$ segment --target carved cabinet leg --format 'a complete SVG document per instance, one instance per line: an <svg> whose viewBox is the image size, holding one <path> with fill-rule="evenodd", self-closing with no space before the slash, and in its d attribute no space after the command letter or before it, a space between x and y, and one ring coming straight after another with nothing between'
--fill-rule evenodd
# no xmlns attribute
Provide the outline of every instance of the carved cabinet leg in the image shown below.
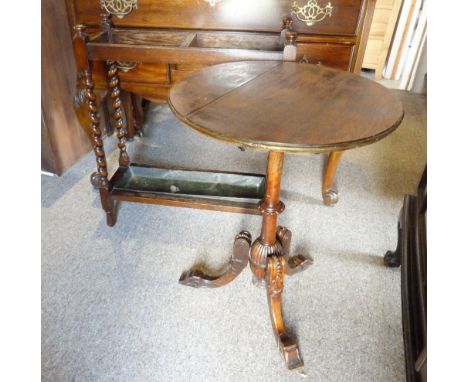
<svg viewBox="0 0 468 382"><path fill-rule="evenodd" d="M118 140L118 146L120 151L119 162L119 166L126 167L129 165L130 161L126 148L126 132L124 126L124 120L122 117L124 112L122 106L122 102L120 96L120 92L118 72L117 66L115 62L108 62L108 81L112 103L114 123Z"/></svg>
<svg viewBox="0 0 468 382"><path fill-rule="evenodd" d="M342 151L334 151L329 154L322 185L322 195L324 204L330 206L335 205L338 201L338 192L334 183L335 174L343 153Z"/></svg>
<svg viewBox="0 0 468 382"><path fill-rule="evenodd" d="M232 281L237 277L248 264L250 246L251 244L251 236L249 232L243 231L236 236L234 243L233 254L226 270L221 274L217 276L211 276L205 273L200 269L193 269L182 274L179 280L180 284L197 288L203 287L204 288L215 288L223 286Z"/></svg>

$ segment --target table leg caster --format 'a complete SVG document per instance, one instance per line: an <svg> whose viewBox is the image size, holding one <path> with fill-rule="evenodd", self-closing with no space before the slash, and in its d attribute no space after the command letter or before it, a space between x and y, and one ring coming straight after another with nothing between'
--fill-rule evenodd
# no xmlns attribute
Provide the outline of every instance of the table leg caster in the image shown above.
<svg viewBox="0 0 468 382"><path fill-rule="evenodd" d="M322 193L323 203L328 206L332 206L336 204L339 200L338 196L338 192L334 186L334 180L337 169L343 153L342 151L334 151L329 154L325 171L322 186Z"/></svg>
<svg viewBox="0 0 468 382"><path fill-rule="evenodd" d="M334 206L339 200L338 193L336 190L332 189L328 189L328 190L322 192L323 203L328 206Z"/></svg>
<svg viewBox="0 0 468 382"><path fill-rule="evenodd" d="M233 248L233 254L226 270L221 274L216 276L212 276L205 273L200 269L193 269L182 274L179 280L180 284L197 288L215 288L224 286L236 278L248 264L250 246L251 244L251 237L250 233L246 231L241 231L236 237Z"/></svg>

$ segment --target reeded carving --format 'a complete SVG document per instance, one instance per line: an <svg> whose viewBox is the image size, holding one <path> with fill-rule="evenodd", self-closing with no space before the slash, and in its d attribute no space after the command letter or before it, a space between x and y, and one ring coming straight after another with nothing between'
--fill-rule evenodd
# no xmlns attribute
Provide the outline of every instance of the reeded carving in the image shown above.
<svg viewBox="0 0 468 382"><path fill-rule="evenodd" d="M282 293L284 284L285 271L286 265L286 260L284 256L278 255L274 255L268 258L268 262L267 269L268 267L267 280L267 293L275 295Z"/></svg>
<svg viewBox="0 0 468 382"><path fill-rule="evenodd" d="M100 0L100 4L102 9L111 14L119 18L123 18L126 15L132 12L132 10L137 8L138 0Z"/></svg>
<svg viewBox="0 0 468 382"><path fill-rule="evenodd" d="M304 22L307 26L311 26L318 22L324 20L327 16L331 18L333 7L330 2L326 4L325 8L318 5L316 0L308 0L307 4L301 7L300 7L296 1L293 2L291 10L291 13L296 16L299 20Z"/></svg>
<svg viewBox="0 0 468 382"><path fill-rule="evenodd" d="M122 103L120 97L120 89L119 84L118 71L117 66L115 62L108 62L108 82L110 91L110 95L112 102L114 124L116 131L116 135L118 139L118 146L120 150L119 165L124 167L128 166L130 161L128 154L126 150L126 132L124 126L124 121L123 116L124 112L122 107Z"/></svg>
<svg viewBox="0 0 468 382"><path fill-rule="evenodd" d="M252 245L250 252L249 261L251 270L253 274L252 282L256 286L261 287L265 287L265 274L267 266L267 257L275 255L281 255L283 249L280 241L276 240L274 244L270 245L264 244L261 240L261 238L257 238Z"/></svg>

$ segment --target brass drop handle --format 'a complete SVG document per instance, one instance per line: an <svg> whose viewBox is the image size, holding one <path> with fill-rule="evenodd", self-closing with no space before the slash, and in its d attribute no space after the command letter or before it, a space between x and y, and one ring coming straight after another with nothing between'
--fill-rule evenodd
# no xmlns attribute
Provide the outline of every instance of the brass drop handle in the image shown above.
<svg viewBox="0 0 468 382"><path fill-rule="evenodd" d="M102 9L120 19L131 12L132 10L137 8L138 0L100 0L100 5Z"/></svg>

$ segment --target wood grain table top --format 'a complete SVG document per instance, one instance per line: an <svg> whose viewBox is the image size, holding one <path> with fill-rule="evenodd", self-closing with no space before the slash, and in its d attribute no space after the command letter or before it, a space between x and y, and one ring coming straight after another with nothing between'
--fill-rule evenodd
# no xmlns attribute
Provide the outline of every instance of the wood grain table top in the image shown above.
<svg viewBox="0 0 468 382"><path fill-rule="evenodd" d="M301 64L290 62L255 61L220 64L203 69L183 79L173 86L170 92L168 102L175 115L182 121L196 130L213 138L245 147L288 152L323 152L348 149L374 142L384 137L397 128L403 118L403 108L397 96L379 84L355 74L318 65Z"/></svg>

